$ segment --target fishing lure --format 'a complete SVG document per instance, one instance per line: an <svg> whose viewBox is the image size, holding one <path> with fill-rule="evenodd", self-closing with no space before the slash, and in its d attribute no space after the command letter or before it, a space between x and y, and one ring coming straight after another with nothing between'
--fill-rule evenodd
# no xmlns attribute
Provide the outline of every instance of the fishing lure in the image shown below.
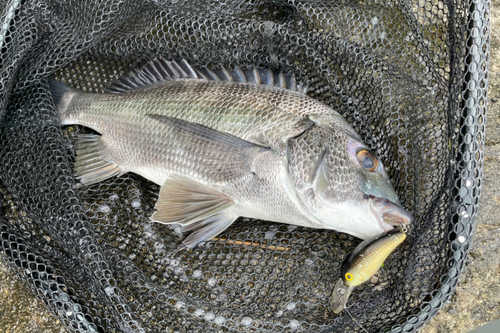
<svg viewBox="0 0 500 333"><path fill-rule="evenodd" d="M377 272L387 258L406 238L406 234L404 230L396 228L379 235L371 238L360 243L344 261L341 267L342 276L337 283L332 294L331 307L335 313L339 313L342 309L346 308L347 301L353 289L367 281Z"/></svg>

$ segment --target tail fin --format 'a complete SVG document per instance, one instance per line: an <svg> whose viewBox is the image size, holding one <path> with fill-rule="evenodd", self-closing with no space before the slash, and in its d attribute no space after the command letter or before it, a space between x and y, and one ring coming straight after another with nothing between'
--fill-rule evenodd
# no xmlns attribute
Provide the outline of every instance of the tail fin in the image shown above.
<svg viewBox="0 0 500 333"><path fill-rule="evenodd" d="M72 124L72 122L68 122L66 111L73 97L77 93L81 91L77 89L69 87L62 83L51 79L48 80L50 89L56 110L59 115L60 120L62 125L68 124Z"/></svg>

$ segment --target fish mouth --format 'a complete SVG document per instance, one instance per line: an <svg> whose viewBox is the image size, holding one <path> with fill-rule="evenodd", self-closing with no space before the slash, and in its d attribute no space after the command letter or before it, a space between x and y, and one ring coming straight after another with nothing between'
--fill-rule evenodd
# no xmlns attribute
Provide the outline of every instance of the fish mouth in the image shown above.
<svg viewBox="0 0 500 333"><path fill-rule="evenodd" d="M395 227L403 227L408 225L411 223L412 219L411 215L405 210L401 207L395 203L387 199L377 197L370 195L369 198L370 208L373 214L378 217L379 224L384 231L388 231L391 230Z"/></svg>

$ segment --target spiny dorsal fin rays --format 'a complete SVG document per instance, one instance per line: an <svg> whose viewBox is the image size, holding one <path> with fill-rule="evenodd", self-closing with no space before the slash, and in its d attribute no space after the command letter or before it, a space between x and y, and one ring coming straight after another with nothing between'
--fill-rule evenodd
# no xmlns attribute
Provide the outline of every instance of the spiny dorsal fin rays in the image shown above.
<svg viewBox="0 0 500 333"><path fill-rule="evenodd" d="M198 69L195 68L195 70L198 78L199 77L200 79L209 80L209 78Z"/></svg>
<svg viewBox="0 0 500 333"><path fill-rule="evenodd" d="M226 81L230 82L234 81L232 76L228 71L226 68L222 67L221 68L215 69L213 71L220 79L222 81Z"/></svg>
<svg viewBox="0 0 500 333"><path fill-rule="evenodd" d="M179 69L178 72L183 72L179 75L184 78L197 78L197 75L193 67L184 59L180 60L182 61L175 62L171 62L176 65L178 66L175 66Z"/></svg>
<svg viewBox="0 0 500 333"><path fill-rule="evenodd" d="M231 69L232 75L235 81L240 82L248 82L245 74L242 69L238 68L236 68L232 70Z"/></svg>
<svg viewBox="0 0 500 333"><path fill-rule="evenodd" d="M273 86L274 84L274 73L271 71L267 69L258 68L260 79L261 84L266 85Z"/></svg>
<svg viewBox="0 0 500 333"><path fill-rule="evenodd" d="M276 78L276 80L275 80L277 85L282 87L286 87L286 83L285 78L283 73L279 73Z"/></svg>
<svg viewBox="0 0 500 333"><path fill-rule="evenodd" d="M252 67L254 68L247 69L245 72L248 82L252 82L256 84L261 84L260 80L260 76L256 67ZM291 80L295 81L295 80L294 76L288 76L292 79ZM290 87L292 86L288 86L286 87Z"/></svg>
<svg viewBox="0 0 500 333"><path fill-rule="evenodd" d="M197 71L199 71L202 73L206 74L206 76L208 80L217 81L221 81L221 80L217 75L216 73L215 73L211 70L207 68L201 68Z"/></svg>
<svg viewBox="0 0 500 333"><path fill-rule="evenodd" d="M252 67L245 69L238 68L228 69L221 67L213 69L204 68L193 68L186 60L172 61L167 61L163 59L154 59L141 67L133 69L130 73L120 78L108 87L104 92L119 94L130 90L142 88L167 81L182 79L198 79L259 84L277 87L307 93L307 87L303 85L298 85L294 75L285 74L279 71L270 69Z"/></svg>

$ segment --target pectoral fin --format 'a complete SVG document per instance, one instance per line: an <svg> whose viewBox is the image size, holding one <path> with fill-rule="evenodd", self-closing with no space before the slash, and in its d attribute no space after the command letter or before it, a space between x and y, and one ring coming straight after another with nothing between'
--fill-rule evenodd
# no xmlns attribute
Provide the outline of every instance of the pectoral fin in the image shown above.
<svg viewBox="0 0 500 333"><path fill-rule="evenodd" d="M252 143L225 132L218 131L203 125L186 121L163 115L153 114L147 114L147 117L154 119L162 123L171 136L176 138L176 142L171 144L181 146L184 153L188 156L194 156L197 158L192 163L198 164L203 163L203 178L216 182L224 182L236 178L248 176L252 171L252 164L254 160L259 154L267 152L270 148Z"/></svg>
<svg viewBox="0 0 500 333"><path fill-rule="evenodd" d="M207 217L194 223L182 227L180 231L193 231L182 243L183 247L191 248L195 246L199 243L205 240L209 240L217 236L231 225L238 217L238 216L228 212L223 211L216 214Z"/></svg>
<svg viewBox="0 0 500 333"><path fill-rule="evenodd" d="M201 241L210 239L217 235L228 227L238 216L223 211L235 203L231 198L200 183L184 177L176 175L172 175L161 188L159 198L155 207L157 211L152 215L151 220L168 224L175 223L182 225L181 231L195 231L182 243L186 247L193 247Z"/></svg>

